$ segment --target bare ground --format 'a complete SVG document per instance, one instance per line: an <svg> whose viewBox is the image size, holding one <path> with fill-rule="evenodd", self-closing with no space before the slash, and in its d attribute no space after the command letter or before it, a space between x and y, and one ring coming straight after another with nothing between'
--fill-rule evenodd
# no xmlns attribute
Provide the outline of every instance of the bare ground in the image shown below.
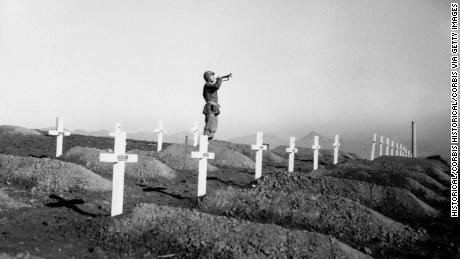
<svg viewBox="0 0 460 259"><path fill-rule="evenodd" d="M398 171L408 171L428 176L440 185L428 185L408 175L401 176L409 182L400 186L385 184L384 177L372 174L361 179L345 179L333 174L337 172L327 159L322 162L320 172L310 173L311 163L307 156L296 159L296 173L288 174L281 164L270 161L264 164L264 177L255 183L253 168L236 168L220 165L216 171L208 173L208 195L202 199L196 199L197 171L175 169L175 178L166 180L161 178L145 179L130 175L126 175L124 214L114 218L110 218L111 191L93 191L80 188L39 188L21 181L0 181L0 187L5 201L27 205L12 207L0 211L0 256L23 258L34 256L46 258L153 258L164 255L169 258L224 257L236 258L247 257L357 257L365 255L380 258L405 258L409 257L440 258L456 258L460 252L458 223L446 215L448 206L443 199L434 199L436 206L427 198L436 195L443 197L446 186L441 173L447 174L441 164L435 162L435 172L425 172L432 161L399 159L393 163L387 160L385 166L396 175ZM53 158L55 138L41 135L24 135L18 138L1 135L0 140L0 154L41 158L34 163L54 164L45 158ZM64 153L74 147L89 147L105 150L113 148L113 139L82 136L65 137ZM342 163L356 172L375 167L373 162L343 156ZM156 151L155 143L128 140L128 150ZM225 147L253 159L249 147L223 142ZM111 181L110 171L100 171L99 176ZM412 193L417 189L424 189L425 198L419 193Z"/></svg>

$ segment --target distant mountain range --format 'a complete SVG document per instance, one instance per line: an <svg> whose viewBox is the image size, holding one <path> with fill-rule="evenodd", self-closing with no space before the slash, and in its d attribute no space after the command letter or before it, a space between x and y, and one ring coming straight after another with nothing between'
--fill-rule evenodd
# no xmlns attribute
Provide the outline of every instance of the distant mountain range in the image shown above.
<svg viewBox="0 0 460 259"><path fill-rule="evenodd" d="M333 141L334 143L334 138L332 137L327 137L320 134L316 132L312 131L305 136L297 140L296 138L296 146L301 147L307 148L311 148L313 146L314 142L314 136L318 136L319 138L319 144L322 148L328 146L332 146Z"/></svg>

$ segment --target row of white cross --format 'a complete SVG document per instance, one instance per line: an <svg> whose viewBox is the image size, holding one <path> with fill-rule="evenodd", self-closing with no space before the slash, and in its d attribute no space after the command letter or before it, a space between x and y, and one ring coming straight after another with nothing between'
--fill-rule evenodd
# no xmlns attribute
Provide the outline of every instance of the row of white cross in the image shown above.
<svg viewBox="0 0 460 259"><path fill-rule="evenodd" d="M404 145L403 144L392 141L390 145L390 140L387 136L386 140L385 155L390 156L412 157L412 152ZM371 158L370 160L374 160L375 156L375 147L377 139L377 134L374 134L372 143ZM380 156L384 155L383 154L384 135L380 136L379 156Z"/></svg>
<svg viewBox="0 0 460 259"><path fill-rule="evenodd" d="M60 157L62 155L63 145L63 136L70 136L72 132L64 130L64 120L58 117L56 120L56 130L49 130L48 133L50 135L57 136L56 147L56 157ZM159 153L162 149L163 143L163 135L167 133L167 131L164 127L164 122L159 120L159 127L153 131L157 134L157 150ZM193 145L195 148L198 144L199 134L201 131L199 127L199 123L195 121L195 126L190 130L194 135L194 141Z"/></svg>
<svg viewBox="0 0 460 259"><path fill-rule="evenodd" d="M199 197L205 195L206 193L207 165L207 159L215 159L215 154L208 152L208 136L202 135L200 138L200 147L199 151L195 151L191 153L191 157L199 159L198 185L197 196ZM268 149L267 145L263 145L263 132L257 132L256 140L256 144L250 146L252 150L256 150L255 173L255 180L259 179L262 175L262 167L263 151ZM286 152L289 153L288 171L293 173L294 169L294 155L299 151L295 146L295 137L290 137L290 144L288 148L286 148ZM318 158L320 146L319 145L319 137L315 135L314 141L314 145L311 147L314 151L314 163L313 170L318 170ZM338 160L338 149L340 145L339 140L339 135L335 135L335 142L333 143L334 149L334 164L337 164Z"/></svg>
<svg viewBox="0 0 460 259"><path fill-rule="evenodd" d="M113 163L112 197L111 216L122 214L123 208L124 185L125 163L133 163L138 161L138 156L135 154L126 154L126 139L127 133L121 130L121 124L117 123L114 132L108 134L114 138L114 149L113 153L101 153L99 158L101 162L109 162ZM201 134L199 151L193 151L190 156L199 160L198 185L197 196L199 197L206 194L207 164L207 160L216 158L214 153L208 152L208 136ZM262 165L263 151L268 150L267 145L263 145L263 132L257 132L256 144L251 146L251 150L256 150L255 173L255 179L259 179L262 175ZM58 137L57 142L57 149L56 156L62 155L62 148L63 136L69 136L70 132L64 130L64 120L57 118L57 126L55 131L49 131L49 135L55 135ZM299 151L295 146L295 137L291 137L289 146L286 150L289 155L288 172L294 172L294 155ZM318 170L319 140L318 136L315 136L313 145L314 155L313 170ZM334 149L334 165L338 160L339 136L335 135L335 142L333 143ZM162 142L162 134L166 132L160 120L159 129L155 130L159 135L158 141ZM197 140L199 131L197 123L192 130L195 134L194 146L198 145ZM161 151L161 145L159 142L158 146L157 151Z"/></svg>

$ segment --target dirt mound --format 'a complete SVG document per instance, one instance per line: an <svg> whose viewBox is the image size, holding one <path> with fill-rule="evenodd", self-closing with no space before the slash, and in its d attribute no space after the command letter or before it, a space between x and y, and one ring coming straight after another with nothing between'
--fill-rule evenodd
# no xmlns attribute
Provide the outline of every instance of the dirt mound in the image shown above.
<svg viewBox="0 0 460 259"><path fill-rule="evenodd" d="M14 134L23 135L42 135L39 131L22 127L9 125L1 125L0 128L0 135L16 135Z"/></svg>
<svg viewBox="0 0 460 259"><path fill-rule="evenodd" d="M261 180L258 187L259 190L263 190L292 192L303 191L310 193L318 193L326 196L330 195L342 197L357 201L368 207L394 219L408 219L413 220L417 218L424 219L430 219L441 216L439 211L420 200L410 192L401 188L382 186L360 181L344 179L339 179L331 177L310 177L300 173L287 173L280 170L275 170L266 174Z"/></svg>
<svg viewBox="0 0 460 259"><path fill-rule="evenodd" d="M267 161L270 164L277 166L288 166L288 162L287 159L284 158L271 151L269 151L263 153L263 161Z"/></svg>
<svg viewBox="0 0 460 259"><path fill-rule="evenodd" d="M425 158L433 162L438 163L441 165L442 165L448 168L450 167L446 160L444 159L439 155L431 155L433 156L429 156Z"/></svg>
<svg viewBox="0 0 460 259"><path fill-rule="evenodd" d="M404 179L406 182L406 189L408 190L418 197L422 200L426 202L435 206L442 206L447 200L447 198L435 192L416 181L410 178L405 177Z"/></svg>
<svg viewBox="0 0 460 259"><path fill-rule="evenodd" d="M243 154L235 148L228 148L234 145L229 145L225 142L219 142L211 141L209 145L209 151L215 154L215 159L208 161L212 164L216 166L232 167L237 168L254 169L255 165L254 161L250 159L250 158Z"/></svg>
<svg viewBox="0 0 460 259"><path fill-rule="evenodd" d="M386 217L356 202L343 198L331 196L326 197L316 194L301 192L290 193L248 190L237 190L232 187L206 195L200 206L200 210L209 213L234 217L245 220L255 221L263 223L274 223L288 228L303 229L332 235L344 242L350 243L354 246L361 246L372 247L373 252L383 253L387 249L411 247L416 242L427 239L426 233L418 232L407 226Z"/></svg>
<svg viewBox="0 0 460 259"><path fill-rule="evenodd" d="M18 201L17 201L9 197L6 193L1 190L0 191L0 213L2 210L9 209L15 209L25 207L30 207L26 204L22 202Z"/></svg>
<svg viewBox="0 0 460 259"><path fill-rule="evenodd" d="M371 166L363 165L356 165L350 166L346 164L342 164L335 168L323 172L323 175L339 178L363 181L380 185L402 188L407 190L413 193L420 199L431 205L438 206L442 206L442 203L446 201L446 198L442 195L425 186L432 186L435 181L422 173L419 173L411 171L407 172L403 171L396 171L385 169L379 169Z"/></svg>
<svg viewBox="0 0 460 259"><path fill-rule="evenodd" d="M104 244L112 246L124 251L129 250L135 253L134 257L145 254L149 252L151 257L168 254L173 254L179 258L306 258L332 258L336 257L347 258L366 258L367 256L343 243L333 238L321 234L304 231L289 230L275 225L254 223L221 216L216 216L180 208L174 208L152 204L141 204L135 208L128 217L116 220L105 234L111 236L112 240L106 238Z"/></svg>
<svg viewBox="0 0 460 259"><path fill-rule="evenodd" d="M442 167L437 164L433 163L434 164L427 169L427 174L437 181L445 186L449 186L450 184L450 176L447 174L445 172L442 168Z"/></svg>
<svg viewBox="0 0 460 259"><path fill-rule="evenodd" d="M35 188L46 192L61 191L85 190L90 191L107 191L111 190L111 182L81 166L66 162L45 158L41 159L37 158L22 157L7 155L0 155L0 181L7 184L14 183L26 188Z"/></svg>
<svg viewBox="0 0 460 259"><path fill-rule="evenodd" d="M138 154L138 163L126 163L126 167L125 171L128 176L138 179L146 180L149 179L154 179L159 177L170 180L176 177L174 170L168 167L168 166L154 158L141 153L137 153L138 150L134 150L127 153ZM99 156L101 152L108 152L100 149L84 147L74 147L64 154L64 160L75 163L83 166L98 173L112 173L113 167L113 163L99 162Z"/></svg>
<svg viewBox="0 0 460 259"><path fill-rule="evenodd" d="M251 145L239 144L237 144L230 142L215 140L209 142L209 148L212 149L228 149L236 151L241 153L246 156L250 158L254 156L255 152L251 149Z"/></svg>
<svg viewBox="0 0 460 259"><path fill-rule="evenodd" d="M191 152L197 150L192 147L179 144L172 144L160 152L153 152L146 151L149 155L156 158L161 161L167 165L171 168L178 170L189 170L198 171L198 160L191 158ZM208 172L218 171L218 168L208 163ZM212 160L208 160L209 163Z"/></svg>
<svg viewBox="0 0 460 259"><path fill-rule="evenodd" d="M402 175L409 177L419 182L432 190L439 192L443 192L447 191L450 184L450 179L448 173L444 173L450 169L439 163L426 159L417 158L417 159L412 158L394 157L379 157L371 163L378 168L398 172Z"/></svg>
<svg viewBox="0 0 460 259"><path fill-rule="evenodd" d="M225 159L220 158L219 152L220 153L225 150L230 151L230 153L238 154L234 161L230 161L230 166L249 169L255 169L255 157L256 151L251 149L250 145L239 144L235 144L230 142L218 141L211 141L209 146L211 151L216 153L216 158L215 162ZM286 165L287 163L286 159L278 155L271 151L263 151L263 162L278 166ZM244 160L246 161L243 166L234 166L243 164L239 160ZM245 158L241 157L244 156Z"/></svg>

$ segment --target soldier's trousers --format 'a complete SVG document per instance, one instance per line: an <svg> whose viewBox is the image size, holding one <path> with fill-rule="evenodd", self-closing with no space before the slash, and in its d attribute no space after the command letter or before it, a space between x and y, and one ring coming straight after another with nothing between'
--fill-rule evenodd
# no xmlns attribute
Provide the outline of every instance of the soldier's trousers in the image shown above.
<svg viewBox="0 0 460 259"><path fill-rule="evenodd" d="M209 139L212 139L217 130L218 120L218 116L214 114L205 114L205 122L204 135L207 135Z"/></svg>

